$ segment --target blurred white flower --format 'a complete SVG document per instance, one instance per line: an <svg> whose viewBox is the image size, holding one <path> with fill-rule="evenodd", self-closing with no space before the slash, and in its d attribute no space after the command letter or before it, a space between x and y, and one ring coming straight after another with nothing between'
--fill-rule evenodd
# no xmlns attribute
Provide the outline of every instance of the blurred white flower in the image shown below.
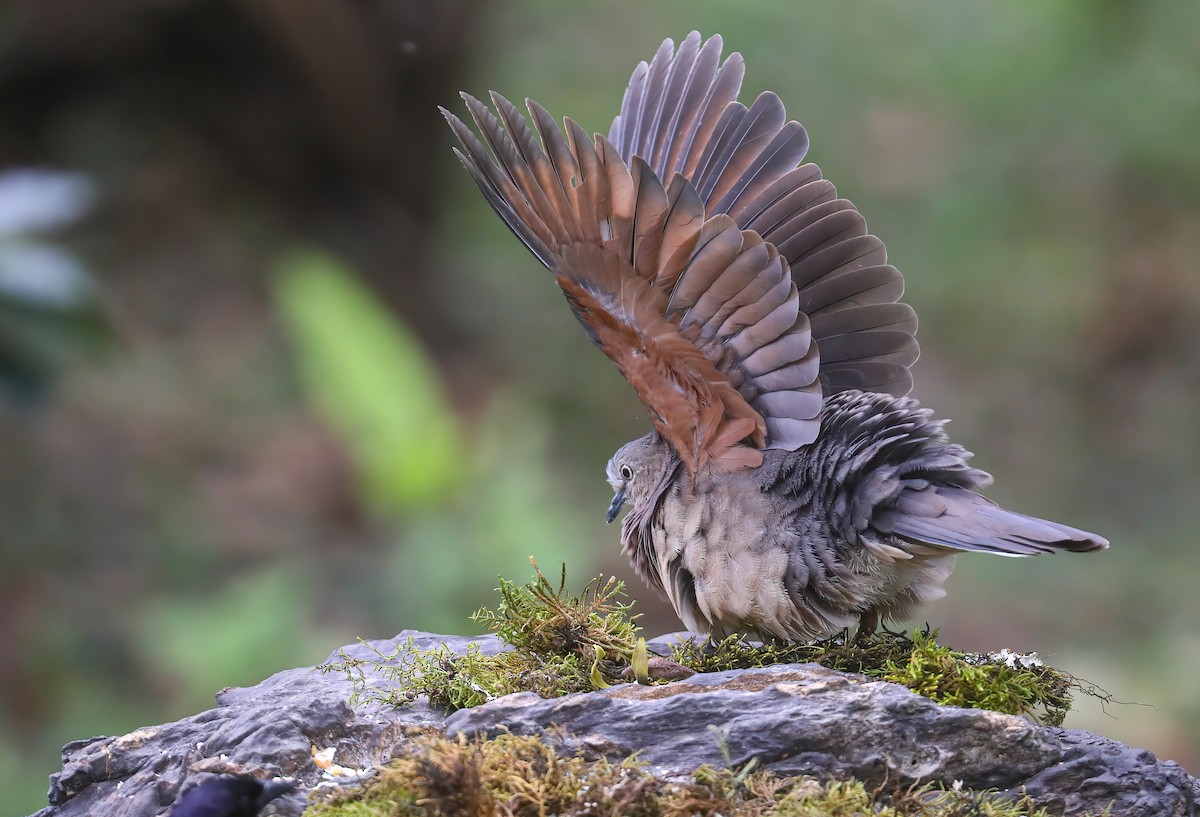
<svg viewBox="0 0 1200 817"><path fill-rule="evenodd" d="M83 174L40 168L0 171L0 397L21 406L34 405L57 373L82 354L98 348L107 340L107 325L100 310L96 285L79 259L47 234L80 220L94 204L97 195L95 185Z"/></svg>
<svg viewBox="0 0 1200 817"><path fill-rule="evenodd" d="M0 172L0 238L32 232L43 232L67 226L79 220L93 206L96 196L96 187L87 177L79 173L42 168L27 168Z"/></svg>
<svg viewBox="0 0 1200 817"><path fill-rule="evenodd" d="M70 309L91 301L95 294L94 287L82 264L70 252L29 234L49 231L70 225L83 216L93 205L96 193L94 184L81 174L45 169L20 169L0 173L0 297L34 308Z"/></svg>

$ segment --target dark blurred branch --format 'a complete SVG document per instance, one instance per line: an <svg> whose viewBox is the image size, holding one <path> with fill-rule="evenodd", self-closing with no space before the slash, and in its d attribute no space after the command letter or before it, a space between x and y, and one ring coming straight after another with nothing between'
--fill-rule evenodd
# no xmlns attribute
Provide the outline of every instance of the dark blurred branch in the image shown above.
<svg viewBox="0 0 1200 817"><path fill-rule="evenodd" d="M181 190L206 192L199 218L220 218L230 202L272 213L284 222L279 242L305 236L350 257L385 299L426 332L432 332L427 242L441 194L435 161L446 139L436 105L453 99L472 43L472 25L480 0L329 2L325 0L218 0L214 2L131 0L100 4L62 0L22 0L7 12L10 46L0 58L0 164L64 165L98 174L108 186L107 198L126 202L145 164L167 165ZM135 211L118 213L121 222L154 223L155 214Z"/></svg>

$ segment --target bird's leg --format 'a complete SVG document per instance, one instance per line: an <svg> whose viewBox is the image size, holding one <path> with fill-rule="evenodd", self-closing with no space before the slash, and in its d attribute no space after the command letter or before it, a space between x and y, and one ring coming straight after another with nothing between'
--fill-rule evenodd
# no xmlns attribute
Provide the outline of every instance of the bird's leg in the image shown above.
<svg viewBox="0 0 1200 817"><path fill-rule="evenodd" d="M855 638L855 642L862 642L868 639L876 630L879 624L879 614L877 610L873 608L860 613L859 626Z"/></svg>

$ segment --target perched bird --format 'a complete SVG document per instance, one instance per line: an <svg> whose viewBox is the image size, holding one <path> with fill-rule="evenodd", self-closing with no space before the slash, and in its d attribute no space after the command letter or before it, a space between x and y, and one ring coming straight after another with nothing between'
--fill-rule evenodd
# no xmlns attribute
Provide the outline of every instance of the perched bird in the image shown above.
<svg viewBox="0 0 1200 817"><path fill-rule="evenodd" d="M170 813L171 817L255 817L266 804L296 788L299 781L289 779L264 781L250 777L230 775L221 775L204 781L186 791L176 802Z"/></svg>
<svg viewBox="0 0 1200 817"><path fill-rule="evenodd" d="M745 68L739 53L721 62L722 40L691 33L676 50L670 40L635 69L608 137L590 138L577 123L565 119L565 136L545 109L528 100L532 129L511 102L492 93L496 113L470 95L462 94L479 134L443 108L461 148L456 153L493 209L551 273L589 337L614 362L640 397L655 431L620 448L606 466L614 493L608 521L629 505L621 530L621 546L642 579L665 595L688 628L718 635L744 631L786 641L809 640L853 625L870 634L881 619L907 619L920 604L941 597L957 553L970 551L1012 556L1105 549L1109 542L1095 534L1002 509L975 491L992 478L967 464L970 453L947 438L941 422L907 395L918 350L915 313L900 299L904 281L857 211L811 163L800 164L810 144L803 126L788 119L777 95L765 91L748 107L736 100Z"/></svg>

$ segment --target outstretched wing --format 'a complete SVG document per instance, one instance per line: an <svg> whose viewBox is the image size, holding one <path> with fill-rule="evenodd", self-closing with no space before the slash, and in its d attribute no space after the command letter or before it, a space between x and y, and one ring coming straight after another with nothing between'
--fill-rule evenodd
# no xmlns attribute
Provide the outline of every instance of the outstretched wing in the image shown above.
<svg viewBox="0 0 1200 817"><path fill-rule="evenodd" d="M821 401L817 354L786 259L756 233L739 229L733 219L723 213L707 219L696 187L678 175L667 189L647 164L637 158L626 164L603 136L591 141L578 125L566 119L566 137L540 105L527 103L538 138L514 106L500 95L491 95L498 116L479 100L462 95L483 140L455 115L442 110L462 147L456 153L491 206L533 254L549 268L588 335L619 368L644 403L656 427L689 468L758 466L762 447L797 448L816 438Z"/></svg>
<svg viewBox="0 0 1200 817"><path fill-rule="evenodd" d="M815 164L799 165L810 145L802 125L788 120L782 103L774 93L764 91L749 108L736 100L744 73L744 61L735 51L721 64L722 39L717 35L702 44L699 32L691 32L676 51L671 40L666 40L650 63L636 67L608 137L626 164L640 157L662 181L680 173L691 182L704 202L706 215L728 214L740 228L754 231L779 250L788 263L798 289L800 310L808 315L820 356L820 378L827 395L851 388L904 396L913 386L909 368L918 356L915 312L898 301L903 292L903 276L888 262L883 242L868 233L864 219L851 202L840 197Z"/></svg>

